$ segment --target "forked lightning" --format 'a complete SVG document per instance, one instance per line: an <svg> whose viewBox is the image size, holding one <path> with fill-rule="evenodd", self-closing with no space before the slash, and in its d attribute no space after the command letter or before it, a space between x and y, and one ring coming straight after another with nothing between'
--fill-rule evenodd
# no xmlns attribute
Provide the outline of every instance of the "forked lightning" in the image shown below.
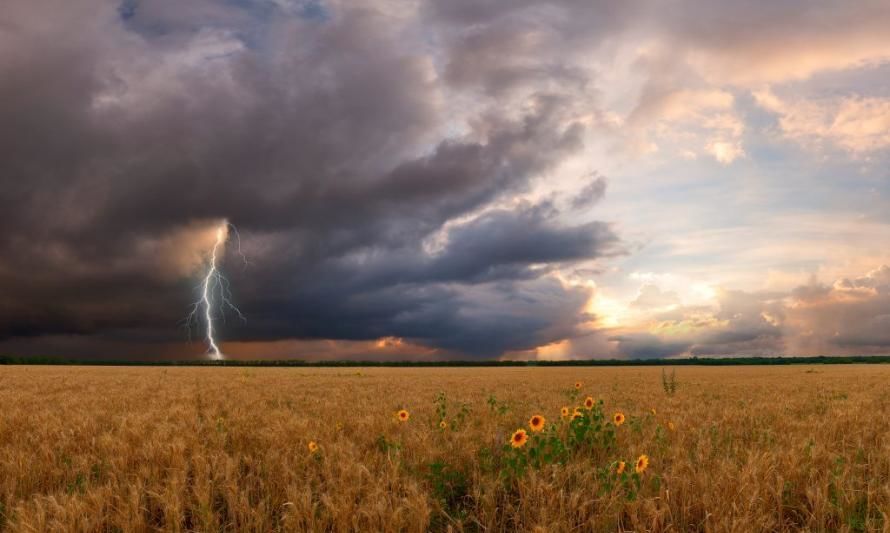
<svg viewBox="0 0 890 533"><path fill-rule="evenodd" d="M205 329L205 338L208 345L208 355L215 360L222 360L224 356L215 337L214 321L220 318L225 319L225 309L228 308L235 312L241 320L246 320L242 313L231 301L231 294L228 280L221 272L218 265L231 229L234 233L238 241L238 250L240 255L240 236L234 226L225 219L216 230L216 239L208 260L208 269L200 286L201 297L193 304L192 309L186 320L188 326L199 321L198 316L202 311Z"/></svg>

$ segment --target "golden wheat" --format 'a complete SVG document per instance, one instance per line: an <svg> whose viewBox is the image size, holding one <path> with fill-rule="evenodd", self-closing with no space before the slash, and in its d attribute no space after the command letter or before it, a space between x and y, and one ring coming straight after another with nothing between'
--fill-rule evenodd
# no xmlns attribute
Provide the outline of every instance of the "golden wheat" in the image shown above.
<svg viewBox="0 0 890 533"><path fill-rule="evenodd" d="M844 531L887 530L890 493L889 367L879 366L678 368L678 391L672 396L663 391L660 368L325 369L42 367L0 367L0 528L12 531L431 531L616 531ZM532 468L513 480L502 477L498 464L513 433L538 415L549 428L572 423L567 415L588 396L603 401L608 423L617 416L615 448L573 456L564 463ZM634 498L600 474L627 475L640 466L643 455L649 459ZM433 403L441 392L448 398L445 409ZM396 414L403 409L411 415L401 422Z"/></svg>

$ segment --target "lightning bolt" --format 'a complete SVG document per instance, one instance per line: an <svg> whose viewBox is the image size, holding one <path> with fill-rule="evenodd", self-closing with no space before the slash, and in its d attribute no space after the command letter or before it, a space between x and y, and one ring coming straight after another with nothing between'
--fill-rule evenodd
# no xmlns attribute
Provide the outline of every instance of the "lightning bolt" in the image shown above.
<svg viewBox="0 0 890 533"><path fill-rule="evenodd" d="M191 310L186 319L186 325L190 326L199 322L199 314L203 315L203 321L205 328L205 339L208 345L208 353L212 360L222 360L224 356L217 342L215 335L215 321L219 318L225 319L225 312L227 308L235 312L240 319L246 321L242 313L231 301L231 295L228 279L223 275L218 266L218 262L221 257L231 229L237 238L238 252L247 265L247 259L241 251L241 239L236 227L224 219L216 231L216 240L209 255L207 271L199 287L201 296L192 306Z"/></svg>

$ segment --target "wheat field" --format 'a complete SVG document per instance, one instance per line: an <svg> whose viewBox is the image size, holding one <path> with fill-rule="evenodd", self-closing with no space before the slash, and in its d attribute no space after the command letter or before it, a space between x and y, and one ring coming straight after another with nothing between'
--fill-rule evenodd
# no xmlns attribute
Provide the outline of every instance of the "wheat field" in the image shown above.
<svg viewBox="0 0 890 533"><path fill-rule="evenodd" d="M888 531L890 506L890 366L840 366L724 367L678 367L674 394L667 392L661 368L362 368L0 367L0 531ZM576 422L560 414L562 406L589 416L601 409L606 419L583 440L572 441ZM517 428L526 429L528 440L521 448L509 444ZM543 416L545 429L535 433L528 425L533 415ZM544 439L562 450L555 458L542 452ZM582 405L587 396L603 402L592 411ZM637 459L648 456L648 467L636 474ZM625 416L624 423L615 426L615 412ZM618 461L626 461L626 472L618 474Z"/></svg>

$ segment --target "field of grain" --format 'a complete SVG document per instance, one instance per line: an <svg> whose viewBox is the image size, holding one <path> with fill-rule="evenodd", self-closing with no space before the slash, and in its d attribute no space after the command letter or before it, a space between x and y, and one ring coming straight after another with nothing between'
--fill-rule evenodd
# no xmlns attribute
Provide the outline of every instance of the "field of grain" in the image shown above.
<svg viewBox="0 0 890 533"><path fill-rule="evenodd" d="M617 531L887 531L890 508L890 366L860 366L676 368L677 388L673 396L664 390L661 368L281 369L85 367L0 367L0 531ZM599 431L615 437L571 443L572 422L559 409L581 407L587 395L601 401L606 419ZM555 457L531 457L544 438L566 443L566 449ZM528 430L529 441L517 449L507 443L517 428ZM532 415L543 415L546 427L538 434L528 427ZM636 460L648 455L648 467L637 475ZM618 427L612 420L618 411L627 419ZM620 459L627 463L623 474L615 473ZM397 418L401 408L409 413L406 422Z"/></svg>

